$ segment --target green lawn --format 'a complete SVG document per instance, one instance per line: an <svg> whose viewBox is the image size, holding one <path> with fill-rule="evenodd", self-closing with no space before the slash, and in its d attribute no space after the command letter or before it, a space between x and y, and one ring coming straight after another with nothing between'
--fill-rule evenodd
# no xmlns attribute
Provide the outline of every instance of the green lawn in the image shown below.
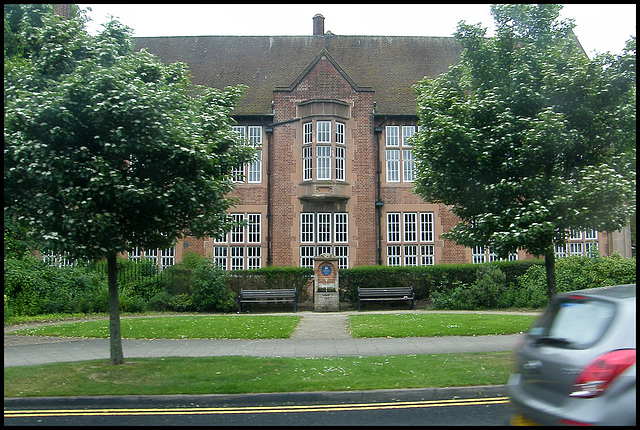
<svg viewBox="0 0 640 430"><path fill-rule="evenodd" d="M140 339L265 339L290 338L301 317L297 315L233 315L150 316L129 318L121 318L122 337ZM520 333L526 331L536 317L529 315L438 313L403 313L399 314L358 314L349 316L350 331L355 338L376 337L418 337L449 336L470 336ZM76 321L13 331L12 334L71 337L109 338L108 319Z"/></svg>
<svg viewBox="0 0 640 430"><path fill-rule="evenodd" d="M121 318L121 330L123 338L140 339L267 339L289 338L300 320L300 316L284 315L224 315L204 316L192 315L190 316L170 316ZM10 334L19 334L39 336L82 337L93 338L109 338L109 323L108 319L70 322L18 330Z"/></svg>
<svg viewBox="0 0 640 430"><path fill-rule="evenodd" d="M4 397L132 395L203 394L362 390L505 384L512 367L510 351L485 353L447 354L422 354L418 355L312 358L222 357L182 358L175 357L126 360L126 364L114 366L103 360L4 368Z"/></svg>
<svg viewBox="0 0 640 430"><path fill-rule="evenodd" d="M353 336L357 338L384 337L423 337L446 336L471 336L521 333L527 330L537 317L529 315L487 314L461 313L404 313L402 314L365 314L351 315L349 319L350 329Z"/></svg>

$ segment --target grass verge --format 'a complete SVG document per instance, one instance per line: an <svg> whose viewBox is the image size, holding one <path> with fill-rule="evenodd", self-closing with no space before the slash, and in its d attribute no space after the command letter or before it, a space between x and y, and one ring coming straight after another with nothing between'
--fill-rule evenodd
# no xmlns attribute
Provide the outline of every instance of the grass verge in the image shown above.
<svg viewBox="0 0 640 430"><path fill-rule="evenodd" d="M219 357L186 358L176 357L128 360L124 365L114 366L103 360L4 368L4 397L135 395L200 394L223 394L391 389L505 384L512 367L511 352L485 352L480 353L424 354L417 355L311 358Z"/></svg>
<svg viewBox="0 0 640 430"><path fill-rule="evenodd" d="M137 339L272 339L289 338L300 320L300 316L286 315L224 315L204 316L193 315L189 316L170 316L127 318L120 319L122 338ZM71 322L62 324L49 325L13 331L11 334L42 336L109 338L109 321L102 319Z"/></svg>
<svg viewBox="0 0 640 430"><path fill-rule="evenodd" d="M530 315L484 314L466 314L416 313L414 314L365 314L351 315L349 319L350 329L353 336L359 338L388 337L424 337L447 336L472 336L524 333L538 317Z"/></svg>

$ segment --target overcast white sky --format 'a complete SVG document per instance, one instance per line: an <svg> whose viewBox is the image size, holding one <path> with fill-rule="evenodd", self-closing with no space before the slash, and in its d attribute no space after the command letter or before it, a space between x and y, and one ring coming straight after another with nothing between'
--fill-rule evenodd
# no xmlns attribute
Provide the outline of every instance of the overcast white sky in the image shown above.
<svg viewBox="0 0 640 430"><path fill-rule="evenodd" d="M200 4L79 4L81 8L91 7L89 30L93 33L98 32L111 14L124 24L134 29L134 36L255 35L269 36L282 35L312 35L312 17L319 12L325 17L325 30L338 35L407 36L452 36L459 21L464 20L471 24L482 23L492 36L493 23L489 4L314 4L216 4L212 5ZM629 37L636 34L636 4L568 4L563 7L561 18L575 18L576 26L574 31L586 52L592 57L595 52L620 53Z"/></svg>

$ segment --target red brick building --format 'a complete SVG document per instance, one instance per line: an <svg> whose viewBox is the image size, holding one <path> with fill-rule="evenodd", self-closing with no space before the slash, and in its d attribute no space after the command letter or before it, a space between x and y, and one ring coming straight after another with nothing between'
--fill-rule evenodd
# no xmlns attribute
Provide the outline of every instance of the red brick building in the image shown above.
<svg viewBox="0 0 640 430"><path fill-rule="evenodd" d="M260 159L237 172L235 195L241 200L231 213L250 222L244 229L230 232L225 240L185 238L173 250L155 251L159 260L180 262L183 252L190 250L209 256L227 269L246 269L268 266L313 266L312 257L329 252L338 257L342 268L364 265L420 265L489 261L492 257L487 249L469 249L443 239L441 235L455 225L456 219L445 205L428 203L412 192L414 172L413 156L409 139L418 128L413 85L426 76L436 77L458 61L460 50L452 38L434 37L341 36L324 32L324 17L313 16L313 36L213 36L133 38L137 49L145 49L168 63L179 61L188 64L195 83L220 89L241 84L248 86L233 115L238 124L236 131L260 148ZM610 254L612 247L609 234L595 232L577 232L564 252L568 254L586 253L596 245L601 254ZM512 258L528 258L522 252Z"/></svg>

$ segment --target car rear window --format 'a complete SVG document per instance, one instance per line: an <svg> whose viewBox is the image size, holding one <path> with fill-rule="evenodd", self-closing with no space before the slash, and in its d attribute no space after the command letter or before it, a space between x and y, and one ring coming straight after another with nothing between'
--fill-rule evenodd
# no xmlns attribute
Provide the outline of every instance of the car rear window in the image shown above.
<svg viewBox="0 0 640 430"><path fill-rule="evenodd" d="M541 344L552 344L556 346L576 349L587 348L601 338L609 326L615 314L615 307L614 303L582 296L558 299L541 318L530 329L529 334Z"/></svg>

